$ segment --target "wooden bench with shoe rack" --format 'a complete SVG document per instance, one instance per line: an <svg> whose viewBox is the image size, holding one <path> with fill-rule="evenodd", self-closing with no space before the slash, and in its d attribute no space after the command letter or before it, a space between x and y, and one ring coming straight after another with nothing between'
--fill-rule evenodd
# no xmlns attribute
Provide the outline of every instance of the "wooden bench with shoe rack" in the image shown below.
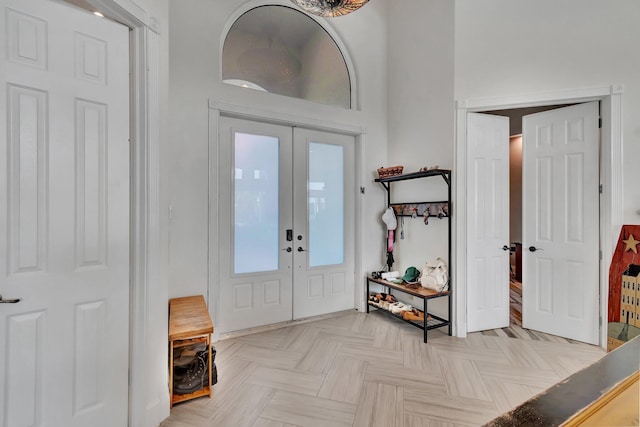
<svg viewBox="0 0 640 427"><path fill-rule="evenodd" d="M203 295L170 299L169 304L169 385L171 400L170 405L203 396L212 396L212 357L211 336L214 330ZM179 381L176 381L176 372L182 370Z"/></svg>
<svg viewBox="0 0 640 427"><path fill-rule="evenodd" d="M393 315L395 317L423 330L423 338L425 343L427 343L427 335L429 330L448 326L448 335L452 334L452 325L451 320L440 317L428 312L428 301L434 299L445 297L451 298L450 291L437 292L432 290L426 289L420 286L414 287L410 287L404 284L398 284L382 279L366 277L366 289L367 295L372 295L370 288L371 283L383 286L386 288L388 294L392 296L392 292L396 291L419 298L422 300L424 310L410 311L414 315L406 314L401 307L399 312L393 312L391 303L387 308L382 304L377 304L371 300L367 301L366 311L368 314L371 306L382 310L382 312Z"/></svg>

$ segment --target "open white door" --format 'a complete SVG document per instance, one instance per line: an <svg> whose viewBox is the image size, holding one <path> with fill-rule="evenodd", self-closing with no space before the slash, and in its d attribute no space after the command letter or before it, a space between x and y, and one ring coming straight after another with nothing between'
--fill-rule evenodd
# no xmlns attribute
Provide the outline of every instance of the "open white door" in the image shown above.
<svg viewBox="0 0 640 427"><path fill-rule="evenodd" d="M509 118L475 113L467 113L468 170L467 177L467 269L467 328L468 332L505 327L509 326L509 183Z"/></svg>
<svg viewBox="0 0 640 427"><path fill-rule="evenodd" d="M46 0L0 0L0 136L0 292L4 298L22 299L15 304L0 303L0 426L126 426L128 413L129 218L129 41L127 28L63 4Z"/></svg>
<svg viewBox="0 0 640 427"><path fill-rule="evenodd" d="M523 118L523 327L598 345L599 339L599 136L598 124L599 110L598 101L528 115Z"/></svg>

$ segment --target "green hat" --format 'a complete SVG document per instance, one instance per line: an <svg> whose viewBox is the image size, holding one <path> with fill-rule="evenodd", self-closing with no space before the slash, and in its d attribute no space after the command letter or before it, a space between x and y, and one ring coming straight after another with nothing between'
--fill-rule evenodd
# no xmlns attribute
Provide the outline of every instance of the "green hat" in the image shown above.
<svg viewBox="0 0 640 427"><path fill-rule="evenodd" d="M408 283L416 283L420 275L420 271L415 267L411 266L411 267L407 268L403 277L403 280Z"/></svg>

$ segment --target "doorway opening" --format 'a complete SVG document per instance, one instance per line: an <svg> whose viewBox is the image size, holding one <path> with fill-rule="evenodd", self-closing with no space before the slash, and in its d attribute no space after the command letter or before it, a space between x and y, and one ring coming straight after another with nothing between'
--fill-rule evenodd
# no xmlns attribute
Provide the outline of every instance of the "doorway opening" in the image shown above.
<svg viewBox="0 0 640 427"><path fill-rule="evenodd" d="M352 309L355 305L354 260L354 214L355 206L351 192L354 187L354 137L330 132L257 122L244 119L220 117L220 155L219 172L221 210L220 215L220 256L218 275L220 303L218 330L223 334Z"/></svg>
<svg viewBox="0 0 640 427"><path fill-rule="evenodd" d="M609 270L603 267L605 260L611 259L615 246L615 238L623 221L623 200L622 196L623 178L621 165L622 161L622 125L624 85L615 84L606 86L583 89L567 89L530 94L461 99L457 102L456 123L456 143L454 167L457 172L455 188L455 198L458 214L455 219L455 249L456 269L454 274L458 285L454 312L455 321L454 328L456 336L463 337L474 330L469 312L474 308L473 289L474 273L469 267L471 254L467 253L473 237L470 229L473 205L468 198L473 182L470 178L473 171L469 167L473 163L470 151L472 142L468 133L473 124L469 122L471 114L475 112L553 105L581 103L592 101L599 101L601 106L600 151L600 167L601 189L599 200L600 212L599 237L601 249L600 260L594 263L600 267L598 314L600 319L606 316L608 309L608 296ZM599 337L599 346L605 347L607 340L606 328L596 327Z"/></svg>

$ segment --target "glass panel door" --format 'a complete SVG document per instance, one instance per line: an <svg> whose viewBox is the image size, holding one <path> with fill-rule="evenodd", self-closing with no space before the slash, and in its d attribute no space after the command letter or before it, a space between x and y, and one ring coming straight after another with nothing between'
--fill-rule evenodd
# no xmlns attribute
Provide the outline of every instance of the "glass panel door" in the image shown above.
<svg viewBox="0 0 640 427"><path fill-rule="evenodd" d="M355 183L353 170L354 160L354 138L349 136L294 128L294 227L296 238L294 257L294 305L293 310L295 319L334 312L353 308L355 304L354 285L354 238L353 234Z"/></svg>
<svg viewBox="0 0 640 427"><path fill-rule="evenodd" d="M266 272L278 270L279 262L279 187L279 138L271 136L234 132L234 216L233 220L234 228L234 274Z"/></svg>
<svg viewBox="0 0 640 427"><path fill-rule="evenodd" d="M218 330L222 333L291 320L292 316L292 242L287 240L287 229L292 229L292 184L291 169L292 147L292 132L290 127L271 125L222 117L220 121L219 176L219 267L219 321Z"/></svg>
<svg viewBox="0 0 640 427"><path fill-rule="evenodd" d="M317 267L344 263L344 215L345 211L344 172L344 147L340 145L326 144L314 142L308 142L308 215L309 237L309 267Z"/></svg>
<svg viewBox="0 0 640 427"><path fill-rule="evenodd" d="M353 229L355 187L353 169L354 137L226 118L220 118L219 176L219 298L219 331L223 333L354 308L355 302L353 268Z"/></svg>

